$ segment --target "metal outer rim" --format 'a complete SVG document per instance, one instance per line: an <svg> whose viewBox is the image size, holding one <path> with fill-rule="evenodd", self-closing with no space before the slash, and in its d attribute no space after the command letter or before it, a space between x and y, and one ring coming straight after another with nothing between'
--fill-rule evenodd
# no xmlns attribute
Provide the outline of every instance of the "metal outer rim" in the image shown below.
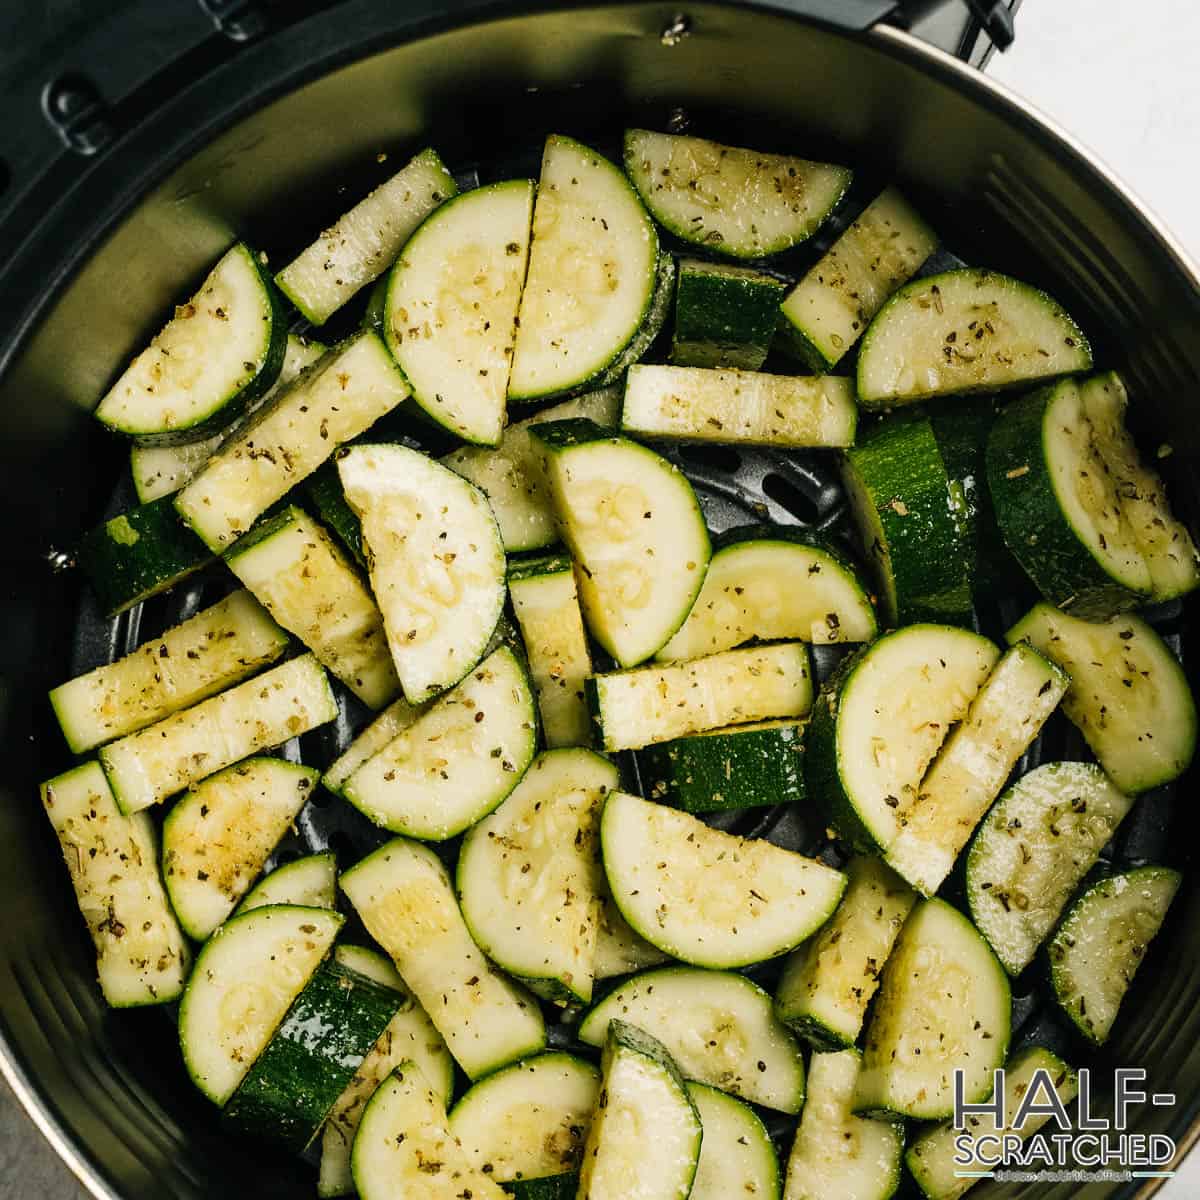
<svg viewBox="0 0 1200 1200"><path fill-rule="evenodd" d="M1119 200L1154 238L1194 290L1200 293L1200 267L1154 211L1096 154L1053 119L1008 87L986 77L979 70L905 32L888 26L879 26L860 35L843 35L914 63L961 90L971 92L997 110L1018 118L1025 130L1045 141L1053 142ZM75 1177L96 1200L125 1200L103 1176L97 1164L84 1154L43 1099L33 1078L28 1074L10 1043L8 1030L0 1024L0 1071L27 1115ZM387 49L376 44L360 55L348 55L334 48L326 60L312 65L321 70L336 68ZM1200 1139L1200 1116L1196 1117L1178 1143L1177 1167ZM13 350L23 344L30 325L45 312L39 305L18 333ZM1136 1193L1138 1200L1146 1200L1162 1186L1163 1179L1149 1181ZM209 137L216 136L232 123L227 121L209 125L203 132ZM783 16L805 25L810 21L770 8L771 15ZM90 248L114 226L114 220L89 240ZM74 274L74 262L55 280L60 285ZM287 87L301 86L303 81L293 76ZM242 119L248 114L238 105L235 119ZM145 181L149 185L162 176L159 171ZM191 139L189 149L199 148ZM482 19L495 19L489 12Z"/></svg>

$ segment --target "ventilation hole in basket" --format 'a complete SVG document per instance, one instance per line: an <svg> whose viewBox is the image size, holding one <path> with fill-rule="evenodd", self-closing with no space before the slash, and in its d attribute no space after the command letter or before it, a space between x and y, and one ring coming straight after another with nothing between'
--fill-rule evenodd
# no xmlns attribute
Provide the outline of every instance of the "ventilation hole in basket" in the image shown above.
<svg viewBox="0 0 1200 1200"><path fill-rule="evenodd" d="M278 852L277 856L276 869L288 865L293 862L298 860L301 856L300 852L294 849L283 849Z"/></svg>
<svg viewBox="0 0 1200 1200"><path fill-rule="evenodd" d="M352 837L344 831L336 830L329 834L327 839L328 849L334 851L339 861L344 862L351 862L357 860L361 855Z"/></svg>
<svg viewBox="0 0 1200 1200"><path fill-rule="evenodd" d="M762 489L767 496L803 524L813 524L819 519L820 513L816 503L793 483L781 475L770 473L762 479Z"/></svg>
<svg viewBox="0 0 1200 1200"><path fill-rule="evenodd" d="M687 464L704 467L733 476L741 468L742 458L734 448L723 446L681 446L678 452L680 458Z"/></svg>
<svg viewBox="0 0 1200 1200"><path fill-rule="evenodd" d="M309 798L308 804L319 809L323 809L329 806L332 802L334 798L325 788L318 787Z"/></svg>

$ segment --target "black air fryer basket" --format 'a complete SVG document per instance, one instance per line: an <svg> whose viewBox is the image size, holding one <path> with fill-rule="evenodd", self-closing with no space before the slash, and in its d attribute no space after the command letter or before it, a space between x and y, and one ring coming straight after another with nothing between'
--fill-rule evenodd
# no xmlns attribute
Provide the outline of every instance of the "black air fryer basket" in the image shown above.
<svg viewBox="0 0 1200 1200"><path fill-rule="evenodd" d="M0 1065L43 1132L96 1196L122 1200L215 1197L270 1199L313 1194L311 1170L262 1146L231 1140L183 1073L173 1027L161 1011L107 1011L94 984L94 962L35 786L69 761L44 695L52 685L121 654L230 587L215 573L113 620L103 620L68 560L79 533L133 500L124 452L88 415L110 379L221 252L239 235L281 263L416 147L432 143L466 182L533 172L546 133L568 132L613 154L625 124L676 130L857 165L865 188L897 178L960 259L1017 273L1058 295L1095 338L1098 360L1125 375L1139 439L1175 449L1165 464L1177 511L1196 527L1200 446L1200 278L1177 246L1128 192L1072 141L978 72L996 43L1011 37L1011 2L897 4L896 0L781 0L769 5L635 1L587 7L560 0L292 0L126 0L11 14L0 62L0 502L5 521L0 711L7 750L0 794ZM1112 1065L1147 1067L1150 1091L1176 1093L1176 1106L1135 1110L1130 1129L1191 1143L1200 1109L1200 886L1192 873L1130 995L1112 1043L1086 1060L1055 1017L1033 969L1015 985L1015 1039L1048 1039L1105 1079ZM714 530L762 518L847 532L837 476L819 455L681 449ZM1116 861L1192 867L1191 778L1142 797L1109 853ZM329 797L314 796L283 856L331 845L350 861L380 840L379 832ZM977 1196L1133 1196L1137 1184L980 1185ZM349 704L340 722L285 750L324 765L366 715ZM832 853L794 813L772 812L737 828ZM1027 586L1019 579L977 616L993 636L1029 604ZM1176 604L1150 615L1176 649L1191 650L1194 609ZM1051 726L1029 759L1079 756L1083 746L1064 723ZM834 234L826 230L804 254L817 255Z"/></svg>

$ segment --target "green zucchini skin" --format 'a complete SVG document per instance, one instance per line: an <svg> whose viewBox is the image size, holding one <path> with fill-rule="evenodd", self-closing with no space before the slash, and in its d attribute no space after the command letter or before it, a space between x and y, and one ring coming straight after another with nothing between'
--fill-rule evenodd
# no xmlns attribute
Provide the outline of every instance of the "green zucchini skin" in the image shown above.
<svg viewBox="0 0 1200 1200"><path fill-rule="evenodd" d="M326 463L304 482L304 488L321 521L331 529L360 566L366 566L360 519L346 501L335 461Z"/></svg>
<svg viewBox="0 0 1200 1200"><path fill-rule="evenodd" d="M767 356L779 317L779 304L788 286L781 279L755 270L693 260L681 260L675 296L675 320L670 357L672 364L696 367L759 370Z"/></svg>
<svg viewBox="0 0 1200 1200"><path fill-rule="evenodd" d="M881 615L889 626L928 622L970 626L972 598L963 506L954 493L938 441L928 418L906 414L885 420L860 435L859 443L845 452L844 473L864 550L879 583Z"/></svg>
<svg viewBox="0 0 1200 1200"><path fill-rule="evenodd" d="M294 1002L276 1033L224 1109L224 1120L237 1131L270 1139L299 1154L310 1144L367 1053L372 1049L403 1002L401 995L339 964L335 959L321 964Z"/></svg>
<svg viewBox="0 0 1200 1200"><path fill-rule="evenodd" d="M173 508L173 496L168 495L113 518L85 534L78 545L76 559L89 581L105 614L111 617L154 595L161 593L213 561L215 555L183 523Z"/></svg>
<svg viewBox="0 0 1200 1200"><path fill-rule="evenodd" d="M672 805L690 813L729 811L786 803L802 803L806 797L803 767L805 722L787 721L731 728L704 735L681 738L643 748L636 756L649 797Z"/></svg>
<svg viewBox="0 0 1200 1200"><path fill-rule="evenodd" d="M575 1200L579 1183L578 1171L540 1178L507 1182L499 1185L503 1191L521 1200Z"/></svg>
<svg viewBox="0 0 1200 1200"><path fill-rule="evenodd" d="M1053 385L1010 403L994 425L988 440L986 456L988 485L1004 541L1045 600L1084 619L1101 619L1147 602L1146 595L1128 588L1108 574L1077 535L1060 509L1044 445L1046 414L1061 385Z"/></svg>

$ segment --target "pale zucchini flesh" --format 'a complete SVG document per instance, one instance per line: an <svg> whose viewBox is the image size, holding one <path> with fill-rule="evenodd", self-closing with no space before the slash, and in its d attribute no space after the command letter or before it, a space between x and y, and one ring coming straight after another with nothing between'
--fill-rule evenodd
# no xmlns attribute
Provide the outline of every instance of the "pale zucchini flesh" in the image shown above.
<svg viewBox="0 0 1200 1200"><path fill-rule="evenodd" d="M516 620L520 627L537 696L544 736L548 748L589 745L591 740L591 721L585 690L585 681L592 672L592 661L581 612L573 565L567 556L542 561L535 569L531 564L509 573L509 592Z"/></svg>
<svg viewBox="0 0 1200 1200"><path fill-rule="evenodd" d="M1015 1055L1006 1065L1003 1096L1005 1120L999 1123L992 1115L970 1114L966 1118L963 1130L958 1131L948 1122L918 1134L905 1153L905 1162L912 1176L928 1200L957 1200L981 1180L971 1172L990 1172L995 1161L996 1141L986 1142L986 1156L973 1161L961 1162L961 1139L966 1138L972 1143L1007 1135L1026 1139L1032 1136L1050 1120L1050 1114L1044 1111L1026 1114L1017 1133L1013 1121L1023 1102L1044 1105L1048 1102L1047 1087L1056 1094L1064 1107L1069 1106L1078 1094L1077 1074L1054 1053L1040 1046L1033 1046Z"/></svg>
<svg viewBox="0 0 1200 1200"><path fill-rule="evenodd" d="M225 556L225 563L280 624L306 645L326 668L371 708L380 708L398 695L400 686L384 632L383 619L373 597L354 567L324 527L293 505L242 538Z"/></svg>
<svg viewBox="0 0 1200 1200"><path fill-rule="evenodd" d="M50 701L71 750L79 755L101 744L145 728L240 681L280 656L288 644L287 635L247 591L241 590L204 609L116 662L103 665L50 691Z"/></svg>
<svg viewBox="0 0 1200 1200"><path fill-rule="evenodd" d="M515 787L533 758L536 742L536 718L529 680L512 651L501 647L475 668L462 683L437 698L418 718L342 783L341 794L380 827L421 839L443 840L462 832L497 807Z"/></svg>
<svg viewBox="0 0 1200 1200"><path fill-rule="evenodd" d="M629 368L621 416L621 428L639 437L725 444L765 445L780 448L845 447L853 444L857 418L852 381L838 376L789 376L728 369L640 364Z"/></svg>
<svg viewBox="0 0 1200 1200"><path fill-rule="evenodd" d="M765 1107L793 1114L799 1112L804 1101L805 1081L803 1058L796 1039L774 1015L769 995L744 975L675 966L647 971L619 985L584 1016L577 1033L582 1042L601 1047L613 1018L630 1022L652 1034L665 1045L685 1076Z"/></svg>
<svg viewBox="0 0 1200 1200"><path fill-rule="evenodd" d="M703 731L776 718L804 716L812 707L812 682L807 647L800 643L784 642L725 651L687 662L651 666L593 676L587 686L605 750L635 749Z"/></svg>
<svg viewBox="0 0 1200 1200"><path fill-rule="evenodd" d="M593 963L594 980L598 981L632 973L660 965L668 961L670 957L644 940L628 925L607 889L605 880L605 895L599 910L595 951Z"/></svg>
<svg viewBox="0 0 1200 1200"><path fill-rule="evenodd" d="M879 311L864 336L858 357L857 386L859 401L866 407L889 406L939 396L1023 386L1089 369L1093 360L1087 339L1070 316L1052 297L1026 283L984 269L962 269L913 281L895 293Z"/></svg>
<svg viewBox="0 0 1200 1200"><path fill-rule="evenodd" d="M591 422L573 421L534 426L534 435L543 443L543 462L560 530L578 565L580 600L589 631L622 667L634 666L658 652L683 622L702 585L712 548L693 486L677 468L652 451L628 439L608 436Z"/></svg>
<svg viewBox="0 0 1200 1200"><path fill-rule="evenodd" d="M1194 755L1197 720L1195 702L1179 660L1151 625L1129 613L1101 622L1088 622L1040 603L1006 634L1009 644L1024 640L1063 669L1072 679L1062 703L1064 712L1078 728L1115 785L1131 796L1177 778L1186 770Z"/></svg>
<svg viewBox="0 0 1200 1200"><path fill-rule="evenodd" d="M206 943L196 961L179 1009L179 1036L185 1064L196 1086L219 1107L226 1103L259 1056L307 981L328 953L345 918L331 911L293 906L268 906L243 914L226 923Z"/></svg>
<svg viewBox="0 0 1200 1200"><path fill-rule="evenodd" d="M342 875L341 886L370 934L388 953L408 987L426 1011L457 1062L473 1080L508 1063L538 1052L545 1046L546 1033L542 1016L532 999L490 964L472 939L460 912L446 868L429 848L398 837Z"/></svg>
<svg viewBox="0 0 1200 1200"><path fill-rule="evenodd" d="M383 316L385 340L412 388L414 399L433 420L467 442L493 446L500 441L504 423L509 372L517 330L516 321L527 264L534 189L532 181L522 180L494 184L465 192L439 207L410 238L391 272Z"/></svg>
<svg viewBox="0 0 1200 1200"><path fill-rule="evenodd" d="M341 217L276 276L277 285L311 323L321 325L356 292L386 271L420 222L443 201L457 193L455 182L434 150L426 149Z"/></svg>
<svg viewBox="0 0 1200 1200"><path fill-rule="evenodd" d="M78 903L96 949L98 978L106 1002L114 1008L163 1003L177 998L183 989L189 961L187 946L162 886L157 867L158 856L153 826L145 815L124 816L118 808L102 770L94 760L54 778L41 785L41 801L59 840Z"/></svg>
<svg viewBox="0 0 1200 1200"><path fill-rule="evenodd" d="M895 187L888 187L856 219L786 297L780 307L786 330L785 344L816 371L832 370L858 341L867 326L891 294L906 282L937 247L937 237Z"/></svg>
<svg viewBox="0 0 1200 1200"><path fill-rule="evenodd" d="M591 1001L598 917L605 889L599 858L597 828L604 801L620 784L616 766L584 748L546 751L535 759L506 801L466 833L459 857L456 883L464 918L475 940L488 956L543 997L563 1003Z"/></svg>
<svg viewBox="0 0 1200 1200"><path fill-rule="evenodd" d="M532 401L582 387L605 371L633 339L647 314L654 293L659 253L655 226L620 170L593 150L569 138L551 134L546 143L533 218L532 242L509 384L509 401Z"/></svg>
<svg viewBox="0 0 1200 1200"><path fill-rule="evenodd" d="M984 1100L993 1090L993 1071L1003 1064L1010 1035L1011 997L1008 978L985 941L963 916L942 900L922 900L911 913L884 968L882 982L866 1032L862 1069L856 1086L855 1111L891 1113L916 1119L941 1119L952 1113L956 1071L962 1071L962 1096L968 1104Z"/></svg>
<svg viewBox="0 0 1200 1200"><path fill-rule="evenodd" d="M189 301L177 307L171 320L134 359L98 405L95 416L110 429L151 442L189 442L231 423L252 397L272 386L282 364L286 337L285 318L254 251L239 242L222 257Z"/></svg>
<svg viewBox="0 0 1200 1200"><path fill-rule="evenodd" d="M1074 902L1048 945L1051 981L1058 1003L1087 1040L1099 1046L1108 1039L1124 998L1153 938L1157 935L1182 881L1179 872L1162 867L1142 867L1104 878L1091 886Z"/></svg>
<svg viewBox="0 0 1200 1200"><path fill-rule="evenodd" d="M162 838L162 875L174 909L188 935L199 942L205 940L232 913L312 793L318 777L317 770L273 758L251 758L216 774L190 788L176 803L164 822Z"/></svg>
<svg viewBox="0 0 1200 1200"><path fill-rule="evenodd" d="M1011 976L1019 974L1031 962L1039 946L1056 925L1068 901L1132 806L1132 799L1118 790L1096 763L1056 762L1045 764L1023 776L1004 793L977 830L967 855L966 886L972 919Z"/></svg>
<svg viewBox="0 0 1200 1200"><path fill-rule="evenodd" d="M296 859L277 867L259 880L246 895L237 909L239 913L270 905L285 904L330 909L336 908L337 870L336 858L333 852L328 851Z"/></svg>
<svg viewBox="0 0 1200 1200"><path fill-rule="evenodd" d="M321 784L336 795L340 795L345 782L364 764L411 726L429 705L411 705L402 696L386 708L365 728L358 733L346 749L326 770Z"/></svg>
<svg viewBox="0 0 1200 1200"><path fill-rule="evenodd" d="M415 450L397 444L357 445L337 460L347 502L360 517L372 587L381 611L391 651L407 700L417 703L461 680L480 659L499 618L505 592L505 560L499 532L485 495L466 480Z"/></svg>
<svg viewBox="0 0 1200 1200"><path fill-rule="evenodd" d="M812 938L788 957L774 997L776 1016L820 1050L852 1048L859 1038L869 1003L876 992L885 962L907 917L917 899L912 889L881 860L858 854L846 864L847 888L833 916Z"/></svg>
<svg viewBox="0 0 1200 1200"><path fill-rule="evenodd" d="M432 1200L505 1200L505 1192L474 1165L449 1128L443 1104L414 1062L403 1062L382 1082L365 1108L352 1148L352 1172L355 1189L362 1200L392 1200L399 1195Z"/></svg>
<svg viewBox="0 0 1200 1200"><path fill-rule="evenodd" d="M733 648L753 639L764 641L793 639L818 644L869 642L879 630L874 608L860 579L846 560L818 543L783 536L774 529L754 528L715 551L702 587L683 625L655 657L661 661L692 659Z"/></svg>
<svg viewBox="0 0 1200 1200"><path fill-rule="evenodd" d="M888 863L923 895L932 895L940 888L977 825L992 804L1017 763L1066 692L1070 680L1064 672L1025 643L1018 643L1003 655L973 699L966 714L943 745L915 795L899 811L900 828L887 853Z"/></svg>
<svg viewBox="0 0 1200 1200"><path fill-rule="evenodd" d="M336 718L338 709L325 672L311 655L304 655L102 748L98 755L119 804L124 812L137 812L157 803L193 783L262 750L275 746Z"/></svg>
<svg viewBox="0 0 1200 1200"><path fill-rule="evenodd" d="M642 198L657 220L675 235L708 251L735 258L754 258L777 253L807 239L821 225L843 195L851 180L851 171L843 167L719 144L699 138L633 129L625 133L625 167Z"/></svg>
<svg viewBox="0 0 1200 1200"><path fill-rule="evenodd" d="M780 1176L778 1159L769 1135L760 1118L744 1103L712 1087L692 1082L687 1085L688 1093L700 1118L703 1134L700 1156L689 1200L728 1200L745 1196L754 1200L780 1200Z"/></svg>
<svg viewBox="0 0 1200 1200"><path fill-rule="evenodd" d="M604 868L612 895L626 919L646 940L681 961L713 968L742 967L777 956L795 947L824 923L836 907L846 885L845 876L822 863L759 839L744 839L712 828L689 814L621 792L613 792L605 803L600 829Z"/></svg>
<svg viewBox="0 0 1200 1200"><path fill-rule="evenodd" d="M644 1031L616 1019L610 1024L602 1060L602 1085L583 1151L577 1200L688 1200L700 1156L702 1125L681 1076L665 1047ZM654 1153L647 1155L646 1134L653 1129Z"/></svg>
<svg viewBox="0 0 1200 1200"><path fill-rule="evenodd" d="M899 1186L905 1132L901 1123L855 1116L853 1106L862 1063L860 1054L851 1048L832 1053L814 1053L810 1060L807 1098L788 1163L785 1200L888 1200Z"/></svg>
<svg viewBox="0 0 1200 1200"><path fill-rule="evenodd" d="M582 1155L583 1145L600 1089L600 1073L592 1064L566 1053L546 1053L507 1067L473 1086L455 1105L449 1116L449 1127L478 1168L499 1184L520 1180L542 1179L577 1171Z"/></svg>
<svg viewBox="0 0 1200 1200"><path fill-rule="evenodd" d="M367 331L354 336L331 351L234 433L176 496L173 504L184 520L209 548L219 553L251 528L256 519L332 456L339 446L358 436L407 397L410 390L379 336Z"/></svg>
<svg viewBox="0 0 1200 1200"><path fill-rule="evenodd" d="M487 497L497 521L506 553L512 553L549 547L557 540L553 507L542 472L540 447L528 431L533 424L576 418L588 419L603 427L615 426L620 408L620 394L617 388L603 388L540 410L536 416L507 425L496 448L467 446L451 452L439 461L477 486Z"/></svg>

